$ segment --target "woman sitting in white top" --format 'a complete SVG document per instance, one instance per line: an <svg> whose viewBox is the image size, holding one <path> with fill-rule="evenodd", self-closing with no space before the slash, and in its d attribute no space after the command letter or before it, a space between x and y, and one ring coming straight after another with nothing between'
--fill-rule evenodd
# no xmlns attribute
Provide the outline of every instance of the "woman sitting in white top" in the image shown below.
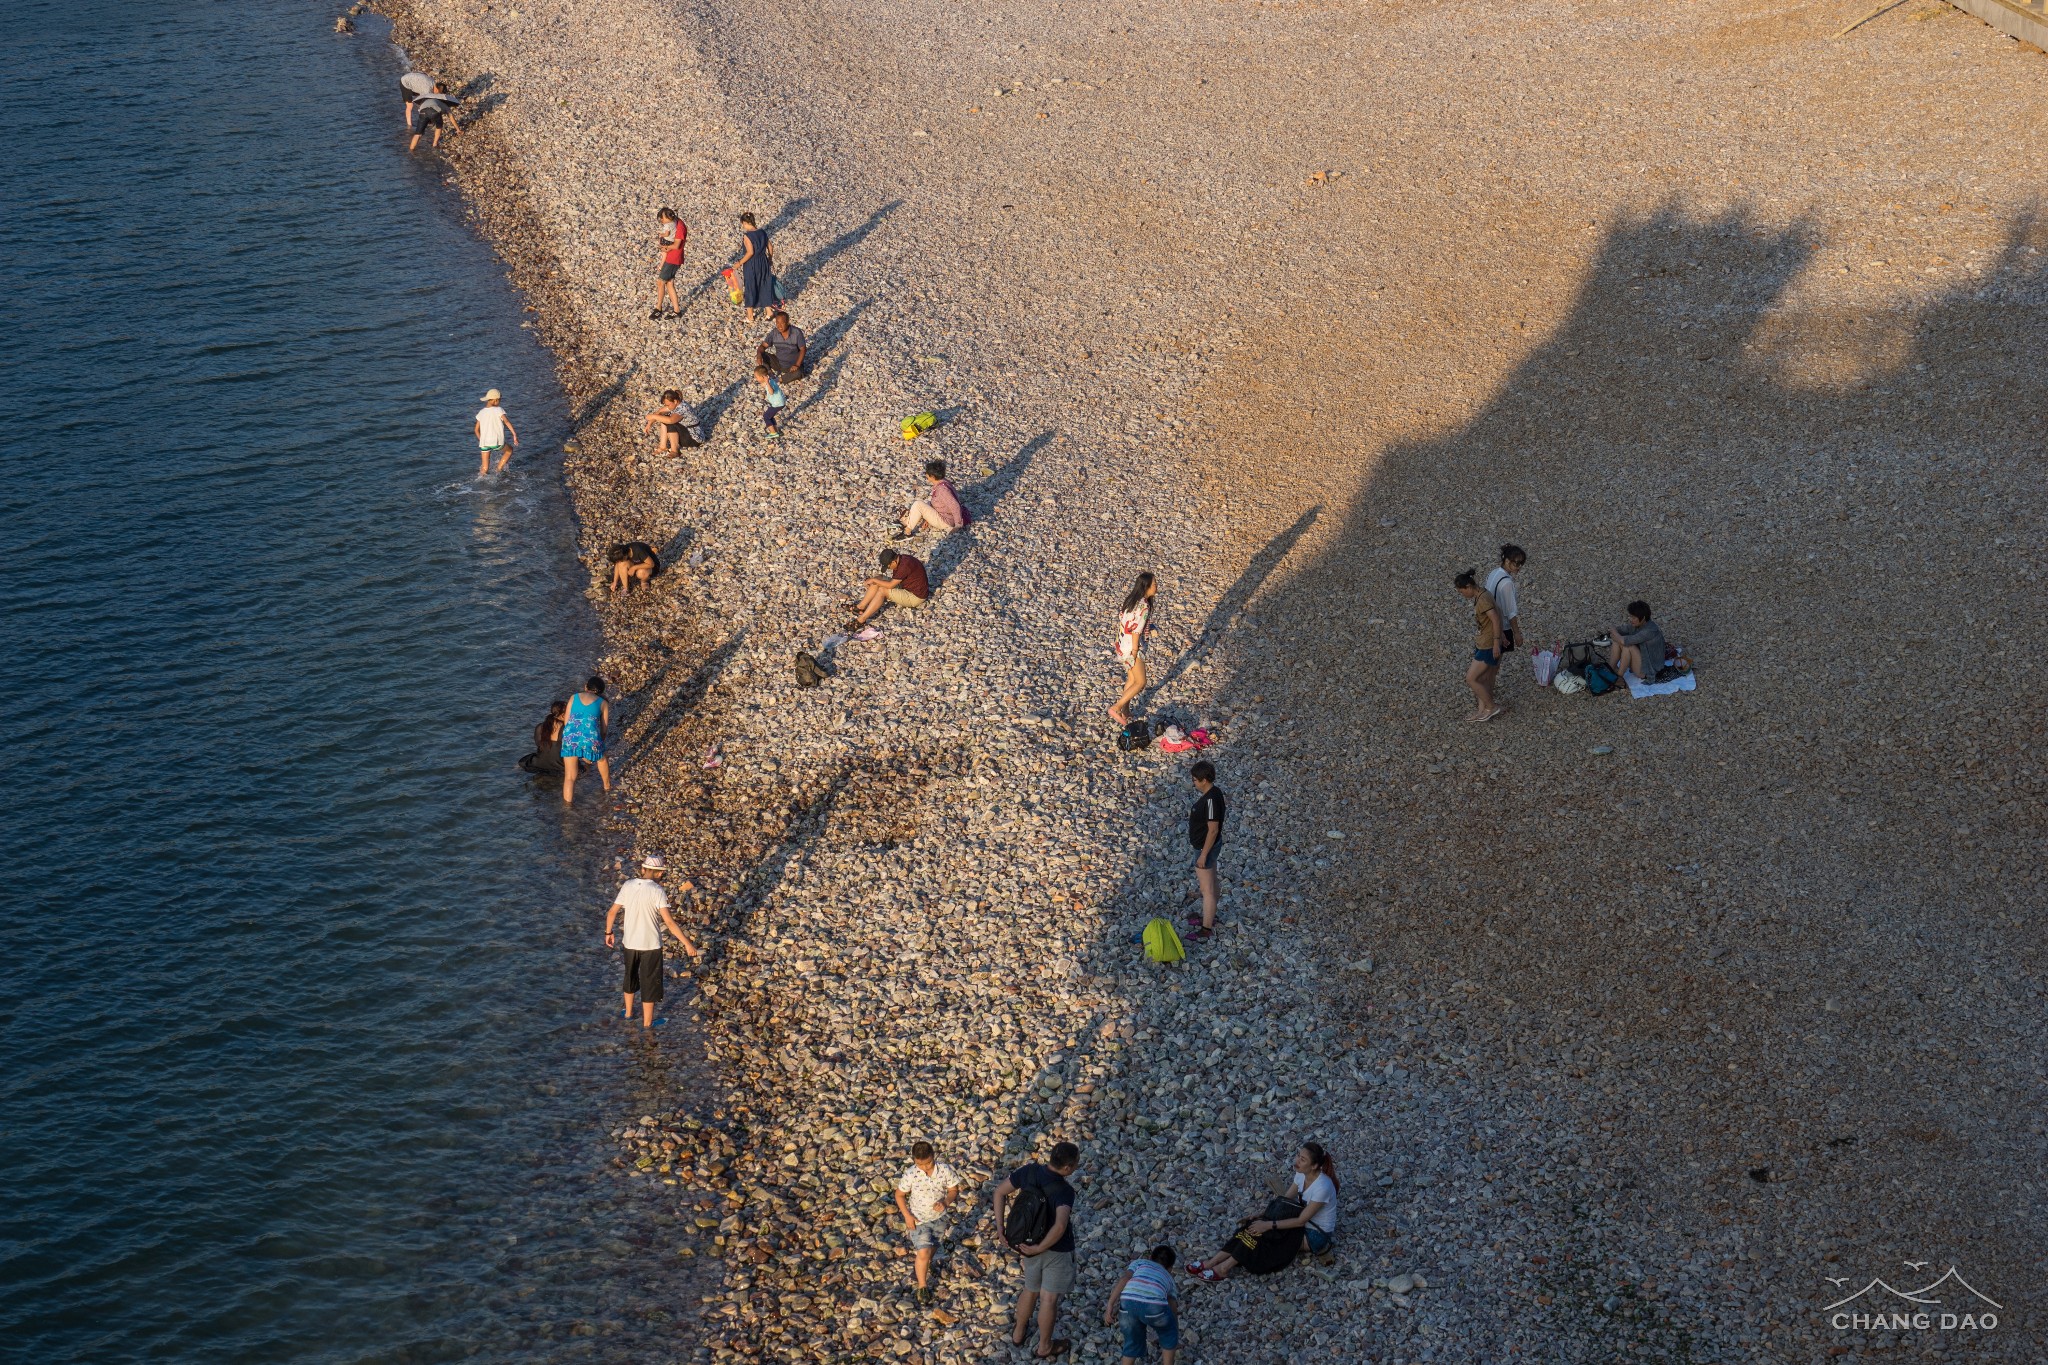
<svg viewBox="0 0 2048 1365"><path fill-rule="evenodd" d="M1244 1231L1256 1237L1272 1231L1301 1228L1308 1250L1321 1256L1332 1245L1337 1224L1337 1183L1332 1159L1318 1143L1307 1143L1297 1152L1291 1171L1293 1191L1303 1206L1299 1213L1283 1220L1255 1219L1245 1226ZM1227 1251L1189 1265L1189 1274L1211 1283L1224 1278L1238 1265L1235 1257Z"/></svg>

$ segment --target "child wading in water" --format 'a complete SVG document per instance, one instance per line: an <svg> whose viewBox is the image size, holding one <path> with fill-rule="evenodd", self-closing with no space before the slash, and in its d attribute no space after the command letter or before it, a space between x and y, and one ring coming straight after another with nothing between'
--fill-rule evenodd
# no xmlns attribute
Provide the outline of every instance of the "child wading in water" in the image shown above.
<svg viewBox="0 0 2048 1365"><path fill-rule="evenodd" d="M763 419L766 436L770 439L780 439L779 423L787 398L782 386L766 365L757 365L754 372L754 382L763 389L766 406L763 412Z"/></svg>
<svg viewBox="0 0 2048 1365"><path fill-rule="evenodd" d="M498 470L502 471L509 460L511 451L518 445L518 436L507 414L502 407L500 391L494 388L488 391L482 400L485 405L476 415L473 426L480 449L480 478L490 473L490 458L494 451L499 455Z"/></svg>

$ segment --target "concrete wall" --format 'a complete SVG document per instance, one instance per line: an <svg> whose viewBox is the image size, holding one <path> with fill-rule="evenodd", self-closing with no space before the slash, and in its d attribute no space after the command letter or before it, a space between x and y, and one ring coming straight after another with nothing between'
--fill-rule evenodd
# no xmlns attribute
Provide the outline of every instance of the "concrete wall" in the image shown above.
<svg viewBox="0 0 2048 1365"><path fill-rule="evenodd" d="M2001 31L2044 50L2048 50L2048 0L1947 0L1951 4L1983 20Z"/></svg>

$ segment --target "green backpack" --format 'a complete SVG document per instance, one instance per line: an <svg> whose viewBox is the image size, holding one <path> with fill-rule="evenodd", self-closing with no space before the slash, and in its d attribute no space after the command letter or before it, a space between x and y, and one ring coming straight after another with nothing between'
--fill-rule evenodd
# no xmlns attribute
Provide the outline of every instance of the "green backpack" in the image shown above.
<svg viewBox="0 0 2048 1365"><path fill-rule="evenodd" d="M1171 963L1183 960L1185 956L1183 945L1171 921L1163 917L1155 917L1147 924L1142 935L1144 947L1147 957L1154 962Z"/></svg>

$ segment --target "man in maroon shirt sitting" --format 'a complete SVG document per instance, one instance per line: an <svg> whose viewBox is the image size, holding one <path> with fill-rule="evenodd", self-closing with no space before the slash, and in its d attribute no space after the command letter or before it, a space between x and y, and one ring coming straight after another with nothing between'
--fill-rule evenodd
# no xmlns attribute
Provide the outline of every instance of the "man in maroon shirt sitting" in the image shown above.
<svg viewBox="0 0 2048 1365"><path fill-rule="evenodd" d="M915 558L885 549L880 555L880 565L886 577L872 577L865 580L865 592L859 601L846 603L847 609L857 615L856 625L865 625L889 603L909 609L921 606L930 597L930 586L924 564Z"/></svg>

